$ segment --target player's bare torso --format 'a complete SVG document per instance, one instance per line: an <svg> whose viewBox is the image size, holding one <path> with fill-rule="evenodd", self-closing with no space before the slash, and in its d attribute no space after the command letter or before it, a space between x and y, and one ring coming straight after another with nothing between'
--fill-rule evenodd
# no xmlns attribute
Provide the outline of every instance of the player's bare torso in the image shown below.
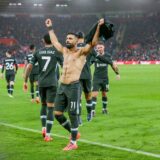
<svg viewBox="0 0 160 160"><path fill-rule="evenodd" d="M63 69L61 77L61 83L68 84L70 84L71 83L79 80L80 76L82 70L86 60L86 56L81 54L79 53L81 53L81 49L77 49L76 51L72 52L67 49L65 49L63 53L64 61L63 65Z"/></svg>

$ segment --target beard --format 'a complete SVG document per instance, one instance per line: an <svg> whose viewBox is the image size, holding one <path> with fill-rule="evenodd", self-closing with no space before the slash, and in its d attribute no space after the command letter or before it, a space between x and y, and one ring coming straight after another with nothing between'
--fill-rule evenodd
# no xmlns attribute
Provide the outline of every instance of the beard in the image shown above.
<svg viewBox="0 0 160 160"><path fill-rule="evenodd" d="M66 42L66 47L69 49L73 48L75 46L73 44L67 43Z"/></svg>

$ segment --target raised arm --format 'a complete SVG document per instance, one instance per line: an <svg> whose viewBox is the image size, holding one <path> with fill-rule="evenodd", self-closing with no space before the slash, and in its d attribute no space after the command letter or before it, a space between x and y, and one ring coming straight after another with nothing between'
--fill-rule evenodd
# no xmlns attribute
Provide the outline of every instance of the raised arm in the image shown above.
<svg viewBox="0 0 160 160"><path fill-rule="evenodd" d="M59 52L63 53L63 48L64 48L58 40L56 36L52 27L52 23L51 19L46 19L45 23L47 28L48 28L48 30L50 37L51 41L53 45Z"/></svg>
<svg viewBox="0 0 160 160"><path fill-rule="evenodd" d="M97 26L93 39L91 43L87 44L86 45L86 46L82 48L82 54L85 54L86 55L90 53L91 48L95 46L97 43L99 39L100 30L100 26L104 24L104 19L100 19L98 22Z"/></svg>
<svg viewBox="0 0 160 160"><path fill-rule="evenodd" d="M92 41L92 47L94 47L97 43L99 40L100 28L102 24L103 26L104 22L104 18L103 18L99 20L98 23L97 28Z"/></svg>

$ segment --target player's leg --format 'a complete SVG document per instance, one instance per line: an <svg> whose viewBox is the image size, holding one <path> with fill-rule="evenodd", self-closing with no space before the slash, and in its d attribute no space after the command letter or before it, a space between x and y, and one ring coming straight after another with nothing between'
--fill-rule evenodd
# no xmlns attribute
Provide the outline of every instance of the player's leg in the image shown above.
<svg viewBox="0 0 160 160"><path fill-rule="evenodd" d="M7 91L9 95L10 93L10 86L8 82L7 84Z"/></svg>
<svg viewBox="0 0 160 160"><path fill-rule="evenodd" d="M104 80L101 90L102 92L102 112L103 114L107 114L107 107L108 103L107 92L109 91L109 87L108 80Z"/></svg>
<svg viewBox="0 0 160 160"><path fill-rule="evenodd" d="M47 114L47 110L46 95L46 88L44 88L40 87L39 92L40 90L41 101L41 105L40 116L42 127L42 136L45 137L46 135L46 124Z"/></svg>
<svg viewBox="0 0 160 160"><path fill-rule="evenodd" d="M92 117L92 112L91 114L92 108L92 100L91 85L91 79L86 79L84 82L84 90L86 102L87 116L87 120L90 121L91 121Z"/></svg>
<svg viewBox="0 0 160 160"><path fill-rule="evenodd" d="M96 81L93 81L93 85L92 94L92 114L94 118L95 114L95 113L97 101L98 94L100 86L100 83Z"/></svg>
<svg viewBox="0 0 160 160"><path fill-rule="evenodd" d="M38 79L38 75L34 75L34 82L36 90L36 103L39 103L40 102L39 93Z"/></svg>
<svg viewBox="0 0 160 160"><path fill-rule="evenodd" d="M80 99L79 108L79 112L78 116L79 126L82 126L82 120L81 116L82 110L82 93L83 89L84 81L82 78L80 81L81 86L80 91L81 98Z"/></svg>
<svg viewBox="0 0 160 160"><path fill-rule="evenodd" d="M47 87L46 95L47 99L46 102L47 100L47 114L46 129L46 135L44 139L46 141L50 141L52 140L51 135L51 130L53 125L54 119L54 113L53 115L54 107L54 103L56 95L57 88L53 86L51 87Z"/></svg>
<svg viewBox="0 0 160 160"><path fill-rule="evenodd" d="M7 84L6 88L7 88L8 95L10 95L10 84L9 75L5 75L5 77Z"/></svg>
<svg viewBox="0 0 160 160"><path fill-rule="evenodd" d="M33 104L34 100L34 85L33 74L30 74L29 78L30 84L30 89L31 101Z"/></svg>
<svg viewBox="0 0 160 160"><path fill-rule="evenodd" d="M93 106L92 101L92 94L90 91L89 93L85 93L86 102L87 116L87 121L91 121L92 119L92 107L93 109L92 104Z"/></svg>
<svg viewBox="0 0 160 160"><path fill-rule="evenodd" d="M57 94L55 100L55 107L54 112L56 120L58 121L61 126L62 124L62 128L63 126L70 134L71 132L71 128L70 123L67 119L64 114L63 114L66 109L67 105L67 99L65 95L63 93L63 87L61 84L60 87L58 89Z"/></svg>
<svg viewBox="0 0 160 160"><path fill-rule="evenodd" d="M14 74L10 76L10 94L11 96L9 97L13 97L14 87L15 74Z"/></svg>
<svg viewBox="0 0 160 160"><path fill-rule="evenodd" d="M106 91L102 91L102 112L103 114L107 114L107 104L108 104Z"/></svg>
<svg viewBox="0 0 160 160"><path fill-rule="evenodd" d="M65 93L67 93L68 101L68 114L70 119L71 125L71 140L69 144L63 149L66 151L76 149L78 148L77 143L77 138L79 138L80 134L78 132L78 125L79 127L78 119L79 109L80 93L80 83L74 83L76 84L72 84L68 89L68 92Z"/></svg>
<svg viewBox="0 0 160 160"><path fill-rule="evenodd" d="M11 97L13 97L14 87L14 81L10 81L10 93Z"/></svg>

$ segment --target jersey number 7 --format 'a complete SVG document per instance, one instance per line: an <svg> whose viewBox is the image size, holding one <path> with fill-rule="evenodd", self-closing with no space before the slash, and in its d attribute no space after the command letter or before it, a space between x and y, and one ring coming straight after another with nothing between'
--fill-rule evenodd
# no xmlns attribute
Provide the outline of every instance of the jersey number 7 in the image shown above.
<svg viewBox="0 0 160 160"><path fill-rule="evenodd" d="M42 71L46 71L51 59L51 57L47 56L42 56L42 60L46 60L45 64Z"/></svg>

